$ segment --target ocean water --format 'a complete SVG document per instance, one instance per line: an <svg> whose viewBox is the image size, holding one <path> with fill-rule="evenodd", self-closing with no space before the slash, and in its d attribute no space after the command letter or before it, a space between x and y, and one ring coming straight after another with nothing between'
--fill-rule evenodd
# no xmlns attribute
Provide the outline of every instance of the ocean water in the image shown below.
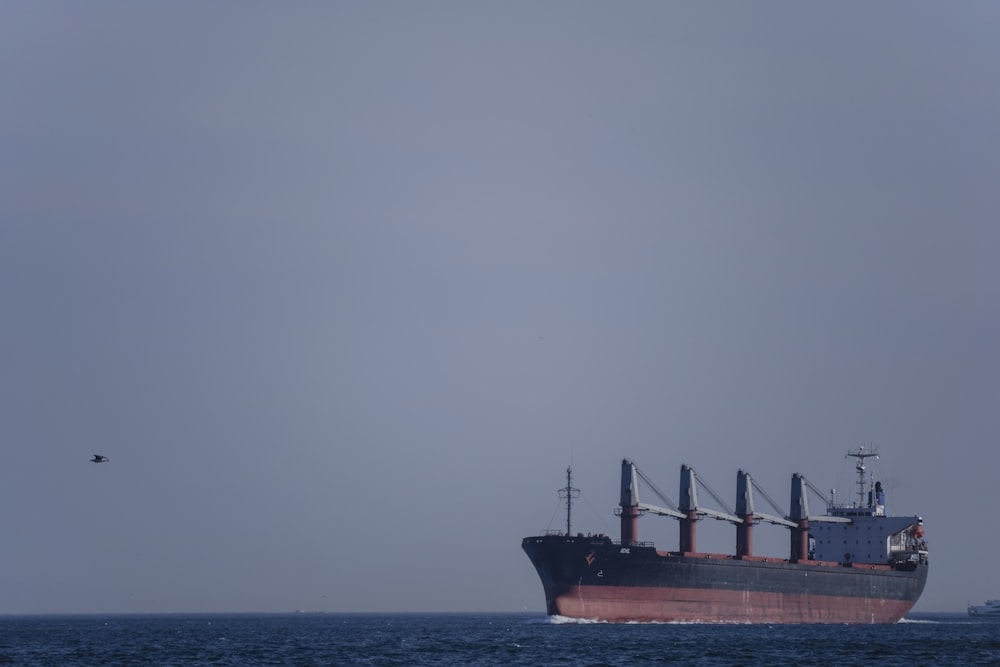
<svg viewBox="0 0 1000 667"><path fill-rule="evenodd" d="M882 667L936 665L1000 665L1000 622L976 621L957 615L921 615L890 626L811 625L807 626L665 624L615 624L578 622L532 614L291 614L263 615L63 616L0 617L0 665L104 666L111 665L503 665L632 666L649 664L719 666L752 665L859 665Z"/></svg>

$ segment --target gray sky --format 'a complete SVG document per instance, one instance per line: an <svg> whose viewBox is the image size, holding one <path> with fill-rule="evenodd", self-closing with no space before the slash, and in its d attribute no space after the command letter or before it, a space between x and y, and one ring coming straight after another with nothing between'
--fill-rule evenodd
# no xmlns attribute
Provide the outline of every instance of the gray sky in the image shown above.
<svg viewBox="0 0 1000 667"><path fill-rule="evenodd" d="M543 610L543 591L519 539L562 524L555 493L571 463L582 494L576 528L617 535L618 463L628 456L675 498L679 465L689 463L722 495L734 500L736 470L743 467L785 504L793 471L822 487L850 488L849 448L875 443L891 511L924 516L934 565L918 610L954 610L1000 593L991 556L1000 550L995 500L1000 412L1000 226L1000 46L996 3L609 3L604 2L141 3L5 2L0 10L0 432L1 442L0 613L335 610ZM698 529L701 549L732 552L736 530L712 520ZM678 527L669 519L645 518L639 533L675 550ZM754 537L757 552L787 555L787 532L764 525ZM96 451L112 458L105 466L87 462Z"/></svg>

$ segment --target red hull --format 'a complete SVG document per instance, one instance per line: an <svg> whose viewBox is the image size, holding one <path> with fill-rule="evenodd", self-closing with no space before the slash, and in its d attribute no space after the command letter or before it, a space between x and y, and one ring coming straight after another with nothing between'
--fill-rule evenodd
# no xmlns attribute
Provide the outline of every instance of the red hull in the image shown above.
<svg viewBox="0 0 1000 667"><path fill-rule="evenodd" d="M847 624L896 623L914 606L911 600L861 599L855 597L819 596L806 593L776 593L688 588L676 589L582 585L571 587L564 592L547 600L550 614L615 622L636 621L758 623L843 623Z"/></svg>

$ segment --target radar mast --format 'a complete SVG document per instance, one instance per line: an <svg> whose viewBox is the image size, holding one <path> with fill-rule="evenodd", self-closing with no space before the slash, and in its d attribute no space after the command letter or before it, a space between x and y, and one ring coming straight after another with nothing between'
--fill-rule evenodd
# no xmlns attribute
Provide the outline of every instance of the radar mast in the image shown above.
<svg viewBox="0 0 1000 667"><path fill-rule="evenodd" d="M567 507L566 522L566 534L571 536L571 518L572 502L574 498L579 498L580 494L580 490L576 488L572 487L572 471L571 467L567 467L567 474L566 478L567 482L566 487L558 490L559 497L566 500Z"/></svg>
<svg viewBox="0 0 1000 667"><path fill-rule="evenodd" d="M849 451L845 457L852 457L857 459L856 468L858 476L857 484L858 488L858 501L855 507L864 507L868 505L866 502L866 493L871 490L869 478L870 476L866 474L867 470L865 463L866 458L873 458L878 460L878 452L876 446L867 451L864 446L860 446L858 449Z"/></svg>

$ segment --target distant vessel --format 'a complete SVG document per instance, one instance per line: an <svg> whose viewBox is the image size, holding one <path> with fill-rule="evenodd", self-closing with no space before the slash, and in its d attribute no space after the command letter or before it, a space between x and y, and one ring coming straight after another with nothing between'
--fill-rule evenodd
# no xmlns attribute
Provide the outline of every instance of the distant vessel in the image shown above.
<svg viewBox="0 0 1000 667"><path fill-rule="evenodd" d="M968 616L983 617L989 617L1000 618L1000 599L996 599L992 600L988 600L982 605L977 606L973 605L968 606Z"/></svg>
<svg viewBox="0 0 1000 667"><path fill-rule="evenodd" d="M570 510L578 490L572 487L571 469L567 469L567 486L559 492L567 501L567 530L523 538L522 547L537 570L543 586L548 614L609 621L717 622L752 623L891 623L899 621L912 607L925 588L929 559L920 516L885 516L885 492L866 473L865 459L877 454L862 448L847 453L857 460L859 502L849 504L828 503L826 516L809 515L807 487L819 493L801 474L792 475L791 511L785 518L756 511L753 498L755 488L780 514L784 514L742 469L737 475L737 505L735 511L718 511L698 506L695 469L681 465L680 503L674 506L630 460L622 460L620 506L615 510L622 520L620 542L603 535L572 535ZM695 523L705 516L736 524L736 555L697 552ZM638 540L638 518L647 512L680 520L679 551L658 551L652 543ZM752 527L761 520L791 529L790 559L752 555ZM670 508L639 501L639 478ZM722 507L726 506L703 482L703 486Z"/></svg>

